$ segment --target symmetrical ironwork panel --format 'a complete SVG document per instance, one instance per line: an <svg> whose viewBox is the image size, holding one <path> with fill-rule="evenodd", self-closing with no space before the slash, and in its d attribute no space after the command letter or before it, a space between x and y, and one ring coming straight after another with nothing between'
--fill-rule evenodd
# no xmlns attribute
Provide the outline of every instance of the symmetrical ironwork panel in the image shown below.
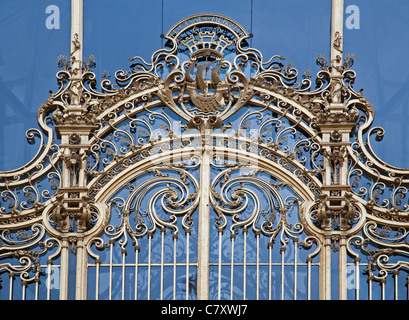
<svg viewBox="0 0 409 320"><path fill-rule="evenodd" d="M60 87L38 110L39 128L27 132L28 139L40 138L39 150L34 159L22 168L0 173L0 252L1 298L50 299L54 298L107 299L329 299L335 286L339 298L388 298L407 299L408 202L406 197L409 171L387 165L372 152L370 136L383 137L383 128L371 128L375 111L362 94L354 90L353 55L342 55L342 34L334 31L331 60L319 55L316 62L321 68L314 80L307 74L301 75L279 55L266 60L258 50L250 47L248 33L233 20L219 15L203 14L187 18L177 24L164 36L165 46L153 54L150 62L133 56L130 71L117 71L114 80L104 76L98 88L93 71L94 56L82 60L82 36L74 32L71 56L57 58L61 69L57 76Z"/></svg>

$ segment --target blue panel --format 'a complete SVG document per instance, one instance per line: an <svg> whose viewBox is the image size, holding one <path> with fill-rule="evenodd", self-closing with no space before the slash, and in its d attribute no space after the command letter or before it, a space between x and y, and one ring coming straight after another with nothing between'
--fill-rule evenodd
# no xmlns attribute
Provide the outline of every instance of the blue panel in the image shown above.
<svg viewBox="0 0 409 320"><path fill-rule="evenodd" d="M409 2L405 0L396 0L392 1L382 0L373 1L369 0L363 0L357 1L345 0L344 50L344 54L355 53L355 62L352 69L356 71L357 75L354 87L356 91L364 89L363 94L375 108L375 126L382 126L386 131L382 142L374 143L374 150L380 158L390 164L405 168L409 167L409 141L407 137L409 133L407 123L409 112L409 92L408 88L409 82L409 61L406 56L409 49Z"/></svg>
<svg viewBox="0 0 409 320"><path fill-rule="evenodd" d="M95 71L98 80L100 75L106 70L113 79L115 71L120 70L129 70L129 59L134 56L140 56L149 61L152 54L157 50L161 48L161 0L148 1L140 0L135 1L131 0L112 1L106 0L88 0L84 2L84 56L95 55L96 67Z"/></svg>
<svg viewBox="0 0 409 320"><path fill-rule="evenodd" d="M316 64L316 59L318 55L323 55L329 59L330 54L329 51L331 15L331 1L319 0L310 1L296 0L285 1L255 0L253 4L252 32L255 36L252 40L251 46L261 51L261 52L266 59L274 55L279 55L285 58L285 63L291 62L296 69L302 74L303 70L307 69L311 71L312 79L319 70Z"/></svg>
<svg viewBox="0 0 409 320"><path fill-rule="evenodd" d="M37 127L36 116L38 108L49 98L49 90L57 91L58 87L55 76L58 70L57 57L62 54L68 55L70 48L70 1L58 0L52 2L53 7L46 11L50 3L42 1L18 0L6 0L0 2L0 38L2 43L0 51L0 170L10 170L21 166L31 159L38 149L38 145L31 145L27 143L25 132L32 127ZM59 9L59 26L56 20L47 22L50 15L58 13L55 8Z"/></svg>

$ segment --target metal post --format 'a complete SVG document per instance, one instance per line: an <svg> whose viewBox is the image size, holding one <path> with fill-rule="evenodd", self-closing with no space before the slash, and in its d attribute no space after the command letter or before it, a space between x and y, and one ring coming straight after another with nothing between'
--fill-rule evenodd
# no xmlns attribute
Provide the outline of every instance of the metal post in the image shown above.
<svg viewBox="0 0 409 320"><path fill-rule="evenodd" d="M69 265L69 242L67 238L63 238L61 242L61 260L60 281L60 295L59 299L62 300L67 300L68 298L68 287Z"/></svg>
<svg viewBox="0 0 409 320"><path fill-rule="evenodd" d="M202 125L201 129L202 139L202 161L200 171L200 195L201 199L199 208L198 231L198 285L197 298L200 300L205 300L209 299L209 251L210 205L210 196L209 192L210 180L210 156L208 148L209 144L209 133L210 129L206 129L206 125Z"/></svg>

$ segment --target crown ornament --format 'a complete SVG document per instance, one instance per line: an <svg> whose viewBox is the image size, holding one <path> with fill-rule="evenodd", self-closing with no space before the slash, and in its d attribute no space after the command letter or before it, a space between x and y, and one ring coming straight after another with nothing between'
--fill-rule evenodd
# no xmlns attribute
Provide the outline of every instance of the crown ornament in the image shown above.
<svg viewBox="0 0 409 320"><path fill-rule="evenodd" d="M217 51L222 54L225 49L235 44L235 40L229 39L229 37L223 34L221 29L218 27L214 28L211 30L201 30L196 27L193 29L191 34L180 40L180 44L184 46L189 50L191 54L200 50L211 49Z"/></svg>

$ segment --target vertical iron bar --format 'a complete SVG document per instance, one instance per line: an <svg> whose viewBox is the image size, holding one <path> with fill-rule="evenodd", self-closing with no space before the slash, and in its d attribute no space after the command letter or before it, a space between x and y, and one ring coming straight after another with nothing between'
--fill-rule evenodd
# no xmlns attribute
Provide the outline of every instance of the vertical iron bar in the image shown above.
<svg viewBox="0 0 409 320"><path fill-rule="evenodd" d="M189 300L188 294L189 296L189 266L190 262L189 257L190 253L189 252L190 243L189 239L190 241L189 235L190 237L190 229L187 229L186 232L186 248L187 246L186 255L186 300Z"/></svg>
<svg viewBox="0 0 409 320"><path fill-rule="evenodd" d="M125 300L125 262L126 250L124 249L122 249L122 300Z"/></svg>
<svg viewBox="0 0 409 320"><path fill-rule="evenodd" d="M210 226L210 187L210 154L212 151L209 146L210 133L212 129L208 128L203 124L200 129L201 133L202 141L200 174L200 198L198 224L198 249L197 290L197 300L209 300L209 258Z"/></svg>
<svg viewBox="0 0 409 320"><path fill-rule="evenodd" d="M345 236L341 236L339 240L339 277L338 283L339 293L339 299L342 300L346 300L347 298L347 284L346 286L347 280L347 257L346 242L346 238Z"/></svg>
<svg viewBox="0 0 409 320"><path fill-rule="evenodd" d="M268 277L269 281L268 286L269 293L268 294L269 300L271 300L272 280L272 253L273 243L271 242L268 243L269 257L269 273Z"/></svg>
<svg viewBox="0 0 409 320"><path fill-rule="evenodd" d="M293 240L294 248L294 300L297 300L297 250L298 238L294 238Z"/></svg>
<svg viewBox="0 0 409 320"><path fill-rule="evenodd" d="M218 256L218 300L220 300L221 296L221 267L222 269L221 262L221 256L222 250L221 252L222 244L222 236L223 230L221 229L218 230L219 237L219 241Z"/></svg>
<svg viewBox="0 0 409 320"><path fill-rule="evenodd" d="M13 287L14 273L12 272L9 273L10 283L9 296L9 300L13 300Z"/></svg>
<svg viewBox="0 0 409 320"><path fill-rule="evenodd" d="M176 300L176 275L177 267L176 269L177 257L177 244L176 244L178 236L175 233L173 236L174 249L173 271L173 300Z"/></svg>
<svg viewBox="0 0 409 320"><path fill-rule="evenodd" d="M284 254L286 249L283 245L280 249L281 255L281 299L284 300Z"/></svg>
<svg viewBox="0 0 409 320"><path fill-rule="evenodd" d="M256 300L259 300L259 279L260 281L259 272L259 241L260 233L258 230L255 234L256 240Z"/></svg>
<svg viewBox="0 0 409 320"><path fill-rule="evenodd" d="M398 279L399 271L397 270L394 271L395 292L394 299L397 300L398 300Z"/></svg>
<svg viewBox="0 0 409 320"><path fill-rule="evenodd" d="M385 300L386 296L385 298L385 290L386 282L386 278L382 279L381 280L381 299L384 300Z"/></svg>
<svg viewBox="0 0 409 320"><path fill-rule="evenodd" d="M99 300L99 281L100 265L101 261L98 259L95 261L96 265L96 277L95 294L95 300Z"/></svg>
<svg viewBox="0 0 409 320"><path fill-rule="evenodd" d="M110 241L110 255L109 272L109 300L113 299L112 298L112 283L113 265L113 241Z"/></svg>
<svg viewBox="0 0 409 320"><path fill-rule="evenodd" d="M311 300L311 266L312 258L308 257L310 258L307 258L307 263L308 267L307 272L307 299L310 300Z"/></svg>
<svg viewBox="0 0 409 320"><path fill-rule="evenodd" d="M23 302L25 300L26 290L26 282L24 281L22 281L22 298Z"/></svg>
<svg viewBox="0 0 409 320"><path fill-rule="evenodd" d="M61 248L61 252L60 259L61 261L60 266L61 264L60 271L60 300L67 300L68 298L68 288L69 266L69 242L67 238L68 237L64 237L62 241Z"/></svg>
<svg viewBox="0 0 409 320"><path fill-rule="evenodd" d="M244 243L243 256L243 300L246 300L246 267L247 261L246 257L247 253L246 254L247 238L247 228L244 228L243 231L243 239Z"/></svg>
<svg viewBox="0 0 409 320"><path fill-rule="evenodd" d="M39 296L39 284L40 282L38 278L36 278L35 281L35 300L38 300Z"/></svg>
<svg viewBox="0 0 409 320"><path fill-rule="evenodd" d="M234 246L235 234L232 234L231 237L231 273L230 278L231 276L230 283L230 298L232 301L233 297L233 285L234 285L233 281L234 273Z"/></svg>
<svg viewBox="0 0 409 320"><path fill-rule="evenodd" d="M373 276L369 276L368 279L368 299L371 300L372 300L372 288Z"/></svg>
<svg viewBox="0 0 409 320"><path fill-rule="evenodd" d="M48 260L47 263L47 300L50 300L51 288L51 260Z"/></svg>
<svg viewBox="0 0 409 320"><path fill-rule="evenodd" d="M148 271L148 282L147 295L147 299L150 300L151 274L151 260L152 238L153 235L150 231L148 234Z"/></svg>
<svg viewBox="0 0 409 320"><path fill-rule="evenodd" d="M161 231L161 267L160 286L160 300L163 300L163 290L164 284L163 286L164 278L164 242L165 228L162 228Z"/></svg>
<svg viewBox="0 0 409 320"><path fill-rule="evenodd" d="M355 265L356 263L355 270L355 284L356 296L356 300L359 300L360 288L360 284L359 265L360 259L361 258L357 257L355 259Z"/></svg>
<svg viewBox="0 0 409 320"><path fill-rule="evenodd" d="M134 299L137 300L138 298L138 272L139 254L140 248L137 244L135 247L135 282L134 286L135 290L135 294Z"/></svg>

